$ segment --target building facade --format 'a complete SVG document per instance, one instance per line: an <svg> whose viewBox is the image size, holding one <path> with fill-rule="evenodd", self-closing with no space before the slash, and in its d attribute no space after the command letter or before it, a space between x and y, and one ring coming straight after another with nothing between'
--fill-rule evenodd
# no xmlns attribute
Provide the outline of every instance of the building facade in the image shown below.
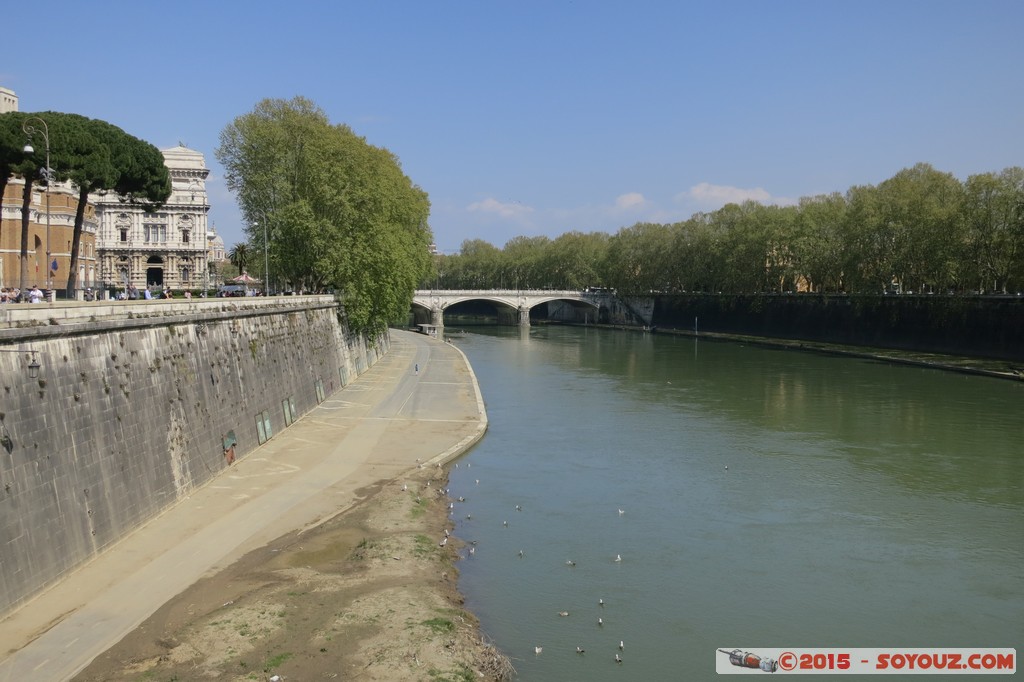
<svg viewBox="0 0 1024 682"><path fill-rule="evenodd" d="M124 203L115 195L98 195L93 197L99 218L98 247L101 281L104 288L112 290L134 288L185 290L207 289L214 284L209 268L211 247L220 241L208 220L209 205L206 184L209 173L202 153L183 146L162 150L172 183L172 193L165 205L155 212L146 211L143 207Z"/></svg>
<svg viewBox="0 0 1024 682"><path fill-rule="evenodd" d="M33 185L29 208L28 239L24 282L21 273L22 208L24 195L24 180L11 176L4 191L0 224L0 286L7 288L30 288L34 286L63 290L67 287L78 195L77 190L68 183L55 184L49 191L42 185ZM98 279L97 264L97 218L93 205L86 205L79 250L77 288L96 287ZM51 253L49 274L47 272L47 251Z"/></svg>

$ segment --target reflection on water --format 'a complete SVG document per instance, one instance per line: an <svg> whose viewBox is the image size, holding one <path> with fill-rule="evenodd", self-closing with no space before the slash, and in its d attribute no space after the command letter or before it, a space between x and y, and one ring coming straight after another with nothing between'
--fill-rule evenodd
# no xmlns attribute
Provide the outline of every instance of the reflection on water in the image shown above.
<svg viewBox="0 0 1024 682"><path fill-rule="evenodd" d="M451 471L451 494L468 498L456 507L457 536L477 543L475 553L460 564L460 586L487 633L513 658L522 680L707 679L713 675L716 647L1015 646L1024 634L1024 476L1021 384L857 360L679 338L577 328L537 327L530 329L474 329L454 342L468 354L480 382L491 424L486 438ZM613 661L620 639L626 644L621 666Z"/></svg>

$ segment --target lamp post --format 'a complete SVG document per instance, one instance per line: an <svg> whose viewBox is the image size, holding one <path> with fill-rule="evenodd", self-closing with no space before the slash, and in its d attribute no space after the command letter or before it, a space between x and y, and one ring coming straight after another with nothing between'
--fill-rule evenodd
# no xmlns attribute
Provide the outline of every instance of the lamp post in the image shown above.
<svg viewBox="0 0 1024 682"><path fill-rule="evenodd" d="M46 210L46 230L45 235L46 247L46 288L48 297L51 287L51 262L50 239L50 193L52 181L52 170L50 166L50 142L47 122L38 116L31 116L23 122L23 131L31 139L36 132L42 133L45 145ZM29 141L22 150L27 154L34 154L34 149ZM36 120L43 125L41 129L29 123Z"/></svg>

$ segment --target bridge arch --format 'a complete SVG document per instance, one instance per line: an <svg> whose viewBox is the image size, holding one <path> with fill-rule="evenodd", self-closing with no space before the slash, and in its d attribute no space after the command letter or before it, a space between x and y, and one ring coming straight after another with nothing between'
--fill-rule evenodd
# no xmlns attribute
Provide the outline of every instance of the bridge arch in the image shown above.
<svg viewBox="0 0 1024 682"><path fill-rule="evenodd" d="M436 327L444 327L444 312L461 304L479 302L487 303L493 307L499 324L530 326L530 313L542 305L557 303L558 318L568 321L597 320L601 309L601 296L590 292L539 290L424 290L415 292L412 304L412 313L415 324L430 324ZM547 314L552 318L550 305ZM578 314L581 309L585 311L582 315Z"/></svg>

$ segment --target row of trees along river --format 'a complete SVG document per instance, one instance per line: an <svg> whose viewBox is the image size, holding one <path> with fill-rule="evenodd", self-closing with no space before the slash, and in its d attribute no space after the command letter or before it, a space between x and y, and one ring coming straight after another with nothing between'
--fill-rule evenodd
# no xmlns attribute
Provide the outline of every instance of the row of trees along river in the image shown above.
<svg viewBox="0 0 1024 682"><path fill-rule="evenodd" d="M1017 167L971 176L964 182L925 163L903 170L877 185L853 186L845 192L802 198L795 206L767 206L752 202L734 204L672 224L639 223L614 234L572 231L557 237L516 237L500 249L482 240L466 240L458 254L436 256L434 274L420 283L423 288L534 288L577 289L593 285L612 287L624 294L696 292L746 293L811 291L818 293L878 294L885 292L962 293L1016 293L1024 289L1024 169Z"/></svg>

